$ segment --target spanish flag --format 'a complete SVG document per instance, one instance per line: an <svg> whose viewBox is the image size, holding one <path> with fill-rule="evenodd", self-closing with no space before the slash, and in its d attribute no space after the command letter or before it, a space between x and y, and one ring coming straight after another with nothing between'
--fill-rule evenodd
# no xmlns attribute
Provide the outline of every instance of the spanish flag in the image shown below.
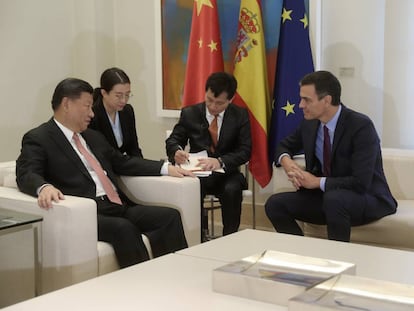
<svg viewBox="0 0 414 311"><path fill-rule="evenodd" d="M220 33L218 13L216 0L194 0L191 29L189 43L183 95L182 104L183 107L192 105L204 101L205 97L205 84L208 77L211 73L225 70L224 69L221 38Z"/></svg>
<svg viewBox="0 0 414 311"><path fill-rule="evenodd" d="M267 73L265 49L264 31L261 12L261 5L260 0L241 0L237 38L237 47L234 62L234 75L238 82L238 88L234 103L240 106L248 108L251 123L252 145L252 155L249 164L249 168L253 176L261 187L265 187L270 181L272 173L268 158L268 140L267 136L268 122L270 114L270 104Z"/></svg>

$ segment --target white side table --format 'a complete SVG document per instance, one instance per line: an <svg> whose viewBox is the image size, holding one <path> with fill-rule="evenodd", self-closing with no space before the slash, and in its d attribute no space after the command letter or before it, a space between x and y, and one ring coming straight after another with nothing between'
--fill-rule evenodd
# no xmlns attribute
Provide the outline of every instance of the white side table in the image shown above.
<svg viewBox="0 0 414 311"><path fill-rule="evenodd" d="M0 308L31 298L36 296L39 283L40 252L41 225L42 217L38 215L28 214L0 208L0 304Z"/></svg>

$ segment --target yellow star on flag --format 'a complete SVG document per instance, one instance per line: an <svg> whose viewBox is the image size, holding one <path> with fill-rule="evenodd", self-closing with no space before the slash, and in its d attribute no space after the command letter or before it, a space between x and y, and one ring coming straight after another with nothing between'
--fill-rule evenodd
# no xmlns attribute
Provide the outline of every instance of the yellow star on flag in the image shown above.
<svg viewBox="0 0 414 311"><path fill-rule="evenodd" d="M291 16L289 15L291 14L293 10L287 10L284 8L283 7L282 19L282 23L283 23L287 20L292 20Z"/></svg>
<svg viewBox="0 0 414 311"><path fill-rule="evenodd" d="M203 5L208 6L212 8L214 8L210 0L194 0L197 4L197 16L199 16L201 11L203 7Z"/></svg>
<svg viewBox="0 0 414 311"><path fill-rule="evenodd" d="M304 29L307 28L308 24L308 19L306 14L303 15L305 16L301 19L300 20L304 25Z"/></svg>
<svg viewBox="0 0 414 311"><path fill-rule="evenodd" d="M197 41L198 43L199 48L202 48L203 44L203 40L201 38Z"/></svg>
<svg viewBox="0 0 414 311"><path fill-rule="evenodd" d="M209 45L208 43L208 46L210 49L212 53L214 50L217 50L217 42L214 42L212 39Z"/></svg>
<svg viewBox="0 0 414 311"><path fill-rule="evenodd" d="M286 116L287 116L292 113L293 115L295 112L294 110L295 104L291 104L289 103L291 102L287 101L286 105L280 108L283 110L285 110L286 114Z"/></svg>

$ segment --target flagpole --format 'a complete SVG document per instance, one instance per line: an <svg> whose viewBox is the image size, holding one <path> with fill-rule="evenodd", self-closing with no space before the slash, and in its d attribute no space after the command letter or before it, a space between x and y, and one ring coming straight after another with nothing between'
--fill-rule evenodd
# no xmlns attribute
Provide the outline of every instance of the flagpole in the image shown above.
<svg viewBox="0 0 414 311"><path fill-rule="evenodd" d="M256 212L255 195L255 184L256 182L253 176L252 181L252 207L253 219L253 223L252 225L253 229L256 229Z"/></svg>

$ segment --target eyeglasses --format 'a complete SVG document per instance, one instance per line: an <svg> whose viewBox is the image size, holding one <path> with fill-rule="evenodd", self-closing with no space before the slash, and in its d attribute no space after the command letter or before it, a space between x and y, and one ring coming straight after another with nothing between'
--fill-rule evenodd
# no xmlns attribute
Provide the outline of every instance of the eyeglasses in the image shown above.
<svg viewBox="0 0 414 311"><path fill-rule="evenodd" d="M124 101L128 101L132 96L133 98L133 94L131 93L126 94L120 93L115 93L115 97L120 101L124 99L126 100Z"/></svg>

